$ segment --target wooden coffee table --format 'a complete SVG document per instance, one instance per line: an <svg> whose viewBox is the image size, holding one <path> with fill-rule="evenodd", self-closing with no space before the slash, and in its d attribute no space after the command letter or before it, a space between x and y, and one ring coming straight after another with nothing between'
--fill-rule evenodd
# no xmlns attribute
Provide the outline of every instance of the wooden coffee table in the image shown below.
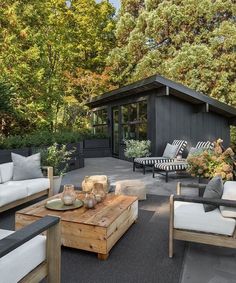
<svg viewBox="0 0 236 283"><path fill-rule="evenodd" d="M67 211L56 211L45 208L45 202L54 198L59 198L60 194L54 196L50 198L37 203L21 210L16 213L16 229L19 229L47 215L53 215L61 217L61 235L62 245L73 248L80 249L97 253L99 259L107 259L109 252L114 245L128 229L137 219L138 215L138 199L134 196L114 195L113 193L107 195L106 199L101 203L97 204L94 209L86 209L84 206L78 209ZM77 192L77 198L83 200L84 194Z"/></svg>

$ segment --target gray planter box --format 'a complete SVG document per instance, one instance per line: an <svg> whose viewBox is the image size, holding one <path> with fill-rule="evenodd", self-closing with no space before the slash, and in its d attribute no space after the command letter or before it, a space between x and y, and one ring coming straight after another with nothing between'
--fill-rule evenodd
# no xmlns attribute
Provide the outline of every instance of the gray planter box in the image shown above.
<svg viewBox="0 0 236 283"><path fill-rule="evenodd" d="M12 152L18 154L28 157L27 156L31 155L30 154L30 148L23 148L19 149L6 149L0 150L0 164L10 162L12 162L11 154Z"/></svg>
<svg viewBox="0 0 236 283"><path fill-rule="evenodd" d="M110 143L109 139L94 139L92 140L84 140L84 154L85 158L89 158L104 157L109 157L111 156L111 152Z"/></svg>

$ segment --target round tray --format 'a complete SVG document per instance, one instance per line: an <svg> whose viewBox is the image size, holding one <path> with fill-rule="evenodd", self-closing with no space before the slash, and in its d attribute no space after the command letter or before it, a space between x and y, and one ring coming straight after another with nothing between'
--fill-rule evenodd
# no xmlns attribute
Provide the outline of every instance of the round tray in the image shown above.
<svg viewBox="0 0 236 283"><path fill-rule="evenodd" d="M75 204L69 205L64 205L64 204L61 199L55 199L48 201L45 205L45 207L51 210L55 210L62 211L71 210L79 208L82 206L83 206L83 201L77 199L74 203Z"/></svg>

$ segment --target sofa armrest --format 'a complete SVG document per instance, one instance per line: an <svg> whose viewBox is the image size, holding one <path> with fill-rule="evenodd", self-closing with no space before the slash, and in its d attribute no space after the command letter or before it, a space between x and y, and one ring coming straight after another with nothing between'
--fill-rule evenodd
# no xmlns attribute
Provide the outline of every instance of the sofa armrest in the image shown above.
<svg viewBox="0 0 236 283"><path fill-rule="evenodd" d="M173 198L173 201L177 201L188 202L196 203L209 204L219 206L233 207L236 208L236 201L232 200L219 199L207 198L200 197L182 196L173 196L172 194L171 198Z"/></svg>
<svg viewBox="0 0 236 283"><path fill-rule="evenodd" d="M0 241L0 258L4 256L12 251L22 245L36 236L56 225L59 225L60 221L60 217L49 216L45 216L45 217L17 231L1 240Z"/></svg>
<svg viewBox="0 0 236 283"><path fill-rule="evenodd" d="M53 188L54 190L53 185L53 167L49 166L42 166L42 170L46 170L47 172L47 178L49 179L50 185L48 196L49 197L53 195Z"/></svg>
<svg viewBox="0 0 236 283"><path fill-rule="evenodd" d="M206 184L190 183L184 183L178 182L177 185L176 191L177 195L182 195L182 188L186 188L196 190L198 190L198 194L199 196L203 196L206 186Z"/></svg>

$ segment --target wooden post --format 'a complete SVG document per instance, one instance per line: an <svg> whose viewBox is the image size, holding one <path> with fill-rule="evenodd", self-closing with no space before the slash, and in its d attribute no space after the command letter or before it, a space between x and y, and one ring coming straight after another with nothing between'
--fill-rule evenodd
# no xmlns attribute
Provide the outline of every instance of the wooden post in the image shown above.
<svg viewBox="0 0 236 283"><path fill-rule="evenodd" d="M173 256L174 249L173 244L174 239L173 238L174 221L174 195L171 195L170 198L170 212L169 229L169 257L172 258Z"/></svg>
<svg viewBox="0 0 236 283"><path fill-rule="evenodd" d="M50 187L48 193L48 197L54 196L53 195L54 188L53 183L53 167L47 167L47 175L49 179L50 185Z"/></svg>
<svg viewBox="0 0 236 283"><path fill-rule="evenodd" d="M60 223L57 224L48 229L47 234L47 255L48 275L48 283L60 283L61 281L61 232Z"/></svg>
<svg viewBox="0 0 236 283"><path fill-rule="evenodd" d="M177 195L181 195L181 182L177 182Z"/></svg>

